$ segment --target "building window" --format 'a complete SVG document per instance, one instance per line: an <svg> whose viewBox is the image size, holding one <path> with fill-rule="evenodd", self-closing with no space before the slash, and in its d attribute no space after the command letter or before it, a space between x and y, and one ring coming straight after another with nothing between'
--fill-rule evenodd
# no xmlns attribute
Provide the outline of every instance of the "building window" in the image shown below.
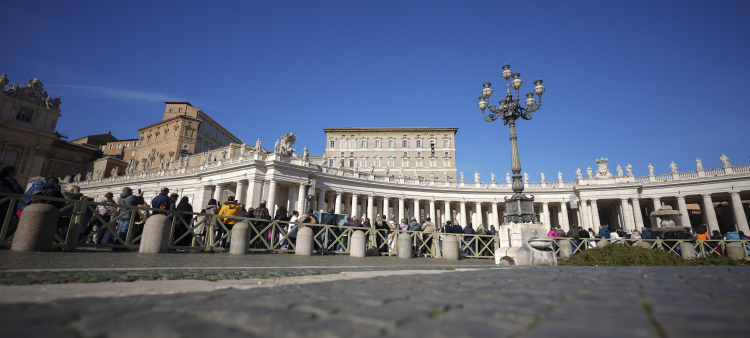
<svg viewBox="0 0 750 338"><path fill-rule="evenodd" d="M123 144L118 144L118 147L116 148L121 149L122 145Z"/></svg>
<svg viewBox="0 0 750 338"><path fill-rule="evenodd" d="M407 148L409 147L409 143L408 140L402 140L402 148Z"/></svg>
<svg viewBox="0 0 750 338"><path fill-rule="evenodd" d="M169 112L173 112L173 108L169 108Z"/></svg>
<svg viewBox="0 0 750 338"><path fill-rule="evenodd" d="M388 148L395 148L395 141L393 140L388 140Z"/></svg>
<svg viewBox="0 0 750 338"><path fill-rule="evenodd" d="M124 148L128 148L129 147L129 143L125 143L127 144L124 144Z"/></svg>
<svg viewBox="0 0 750 338"><path fill-rule="evenodd" d="M422 146L422 140L416 140L416 146L417 148L421 148Z"/></svg>
<svg viewBox="0 0 750 338"><path fill-rule="evenodd" d="M81 161L84 160L80 157L75 157L74 159L77 161Z"/></svg>
<svg viewBox="0 0 750 338"><path fill-rule="evenodd" d="M361 158L360 161L360 166L363 167L367 167L367 159L365 158Z"/></svg>
<svg viewBox="0 0 750 338"><path fill-rule="evenodd" d="M131 156L135 156L135 151L132 151Z"/></svg>
<svg viewBox="0 0 750 338"><path fill-rule="evenodd" d="M375 148L381 148L381 140L375 140Z"/></svg>
<svg viewBox="0 0 750 338"><path fill-rule="evenodd" d="M60 153L56 152L55 155L55 157L60 157L61 156Z"/></svg>
<svg viewBox="0 0 750 338"><path fill-rule="evenodd" d="M113 145L110 144L109 146L109 150L112 150L113 149Z"/></svg>
<svg viewBox="0 0 750 338"><path fill-rule="evenodd" d="M444 156L447 157L449 156L449 152L444 152Z"/></svg>
<svg viewBox="0 0 750 338"><path fill-rule="evenodd" d="M419 167L423 167L422 163L422 159L416 159L416 166Z"/></svg>
<svg viewBox="0 0 750 338"><path fill-rule="evenodd" d="M51 166L54 167L58 167L59 163L57 162L52 162Z"/></svg>
<svg viewBox="0 0 750 338"><path fill-rule="evenodd" d="M135 147L139 146L138 145L138 142L134 142L133 145Z"/></svg>
<svg viewBox="0 0 750 338"><path fill-rule="evenodd" d="M50 171L49 173L49 177L55 177L56 175L56 171Z"/></svg>
<svg viewBox="0 0 750 338"><path fill-rule="evenodd" d="M350 152L350 155L348 156L354 156L354 152Z"/></svg>
<svg viewBox="0 0 750 338"><path fill-rule="evenodd" d="M374 166L377 167L381 167L381 159L379 158L375 158L374 162Z"/></svg>
<svg viewBox="0 0 750 338"><path fill-rule="evenodd" d="M344 157L342 156L345 156L345 152L341 152L340 155L340 156Z"/></svg>
<svg viewBox="0 0 750 338"><path fill-rule="evenodd" d="M436 167L436 161L433 157L433 159L430 159L430 167Z"/></svg>
<svg viewBox="0 0 750 338"><path fill-rule="evenodd" d="M150 144L151 138L151 137L150 135L147 139L147 144Z"/></svg>
<svg viewBox="0 0 750 338"><path fill-rule="evenodd" d="M178 131L177 127L174 131L173 137L174 136L178 136Z"/></svg>
<svg viewBox="0 0 750 338"><path fill-rule="evenodd" d="M186 136L192 136L192 129L188 128L186 130ZM178 130L175 130L175 134L177 131Z"/></svg>
<svg viewBox="0 0 750 338"><path fill-rule="evenodd" d="M335 148L335 141L331 140L333 141L330 141L330 148Z"/></svg>
<svg viewBox="0 0 750 338"><path fill-rule="evenodd" d="M417 156L420 157L421 157L421 152L417 152Z"/></svg>
<svg viewBox="0 0 750 338"><path fill-rule="evenodd" d="M356 147L356 143L354 142L357 142L353 139L351 140L350 141L350 148L353 149Z"/></svg>
<svg viewBox="0 0 750 338"><path fill-rule="evenodd" d="M395 167L395 159L393 158L388 158L388 167Z"/></svg>
<svg viewBox="0 0 750 338"><path fill-rule="evenodd" d="M444 167L450 167L451 165L450 159L444 159Z"/></svg>
<svg viewBox="0 0 750 338"><path fill-rule="evenodd" d="M340 142L341 148L341 149L345 149L346 147L346 141L344 140L342 140L341 144Z"/></svg>
<svg viewBox="0 0 750 338"><path fill-rule="evenodd" d="M188 144L184 144L186 145L183 145L183 149L189 149L189 145Z"/></svg>
<svg viewBox="0 0 750 338"><path fill-rule="evenodd" d="M329 159L329 167L333 167L334 165L334 159Z"/></svg>
<svg viewBox="0 0 750 338"><path fill-rule="evenodd" d="M154 142L158 141L159 137L160 132L159 134L158 131L155 135L154 141L156 141Z"/></svg>
<svg viewBox="0 0 750 338"><path fill-rule="evenodd" d="M106 150L106 145L103 145L102 147L102 151Z"/></svg>
<svg viewBox="0 0 750 338"><path fill-rule="evenodd" d="M182 112L182 108L178 108L180 109L177 111L181 113Z"/></svg>
<svg viewBox="0 0 750 338"><path fill-rule="evenodd" d="M407 167L409 166L409 162L408 159L403 159L402 162L402 167Z"/></svg>
<svg viewBox="0 0 750 338"><path fill-rule="evenodd" d="M349 167L354 167L354 159L350 159L349 162Z"/></svg>
<svg viewBox="0 0 750 338"><path fill-rule="evenodd" d="M80 167L76 166L72 166L72 170L76 171L80 171Z"/></svg>
<svg viewBox="0 0 750 338"><path fill-rule="evenodd" d="M23 122L31 123L33 117L34 111L30 109L26 108L20 108L17 114L16 119Z"/></svg>
<svg viewBox="0 0 750 338"><path fill-rule="evenodd" d="M361 148L367 148L367 140L361 140Z"/></svg>
<svg viewBox="0 0 750 338"><path fill-rule="evenodd" d="M443 140L443 148L450 148L450 141L448 140Z"/></svg>
<svg viewBox="0 0 750 338"><path fill-rule="evenodd" d="M403 152L403 156L407 156L407 152Z"/></svg>
<svg viewBox="0 0 750 338"><path fill-rule="evenodd" d="M19 153L19 152L15 150L11 150L6 153L5 159L3 161L3 166L7 166L18 167Z"/></svg>

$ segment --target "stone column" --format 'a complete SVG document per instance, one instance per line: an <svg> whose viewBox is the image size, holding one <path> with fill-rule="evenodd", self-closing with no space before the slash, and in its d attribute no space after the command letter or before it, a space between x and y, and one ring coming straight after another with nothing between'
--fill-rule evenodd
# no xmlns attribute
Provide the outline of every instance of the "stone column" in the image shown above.
<svg viewBox="0 0 750 338"><path fill-rule="evenodd" d="M452 221L451 216L452 216L450 206L450 201L445 201L444 204L444 222Z"/></svg>
<svg viewBox="0 0 750 338"><path fill-rule="evenodd" d="M300 215L305 214L306 214L308 210L306 210L306 203L307 197L305 193L306 188L306 184L305 183L301 183L299 188L298 197L298 203L297 201L298 208L297 210L299 211Z"/></svg>
<svg viewBox="0 0 750 338"><path fill-rule="evenodd" d="M678 207L680 212L682 213L681 217L682 225L685 226L691 226L690 223L689 212L686 205L685 197L683 196L677 196Z"/></svg>
<svg viewBox="0 0 750 338"><path fill-rule="evenodd" d="M352 195L351 204L351 211L350 215L351 217L358 216L358 196L356 193Z"/></svg>
<svg viewBox="0 0 750 338"><path fill-rule="evenodd" d="M390 216L389 211L390 206L389 203L389 199L388 197L384 197L383 200L383 219L385 220L389 219Z"/></svg>
<svg viewBox="0 0 750 338"><path fill-rule="evenodd" d="M495 229L499 229L500 221L498 207L496 202L492 202L492 208L493 220L494 224L490 224L490 225L494 225L497 228ZM487 227L489 230L489 226Z"/></svg>
<svg viewBox="0 0 750 338"><path fill-rule="evenodd" d="M467 223L466 206L465 202L461 200L460 205L460 225L463 227L465 227Z"/></svg>
<svg viewBox="0 0 750 338"><path fill-rule="evenodd" d="M562 219L562 212L560 207L558 205L555 209L557 217L556 219L557 223L557 225L561 227L564 231L568 231L567 230L563 224Z"/></svg>
<svg viewBox="0 0 750 338"><path fill-rule="evenodd" d="M568 217L567 203L569 202L562 201L560 205L561 212L562 216L562 223L563 229L568 230L570 230L569 215Z"/></svg>
<svg viewBox="0 0 750 338"><path fill-rule="evenodd" d="M714 208L712 203L711 194L703 194L702 197L708 223L709 230L712 232L714 230L720 230L717 220Z"/></svg>
<svg viewBox="0 0 750 338"><path fill-rule="evenodd" d="M639 200L636 196L636 198L632 198L632 205L634 213L636 230L637 229L640 231L644 226L642 211L640 205ZM684 197L683 199L683 204L684 202ZM689 220L688 223L689 225Z"/></svg>
<svg viewBox="0 0 750 338"><path fill-rule="evenodd" d="M342 213L350 216L351 218L351 199L346 198L345 200L344 198L344 210Z"/></svg>
<svg viewBox="0 0 750 338"><path fill-rule="evenodd" d="M429 206L430 210L429 215L431 222L433 222L435 224L439 224L439 222L436 218L436 214L435 201L431 199L429 202Z"/></svg>
<svg viewBox="0 0 750 338"><path fill-rule="evenodd" d="M594 199L590 201L591 203L592 220L593 224L593 228L595 232L599 232L598 231L600 224L599 214L598 209L597 200Z"/></svg>
<svg viewBox="0 0 750 338"><path fill-rule="evenodd" d="M268 197L267 206L269 208L271 216L275 215L277 205L276 200L276 195L277 185L276 181L272 179L269 183L269 193Z"/></svg>
<svg viewBox="0 0 750 338"><path fill-rule="evenodd" d="M367 216L370 220L371 224L374 224L375 211L374 208L374 196L370 195L368 195L367 206Z"/></svg>
<svg viewBox="0 0 750 338"><path fill-rule="evenodd" d="M245 193L246 194L247 185L248 181L246 180L240 180L237 182L237 186L235 192L235 200L239 203L243 203L247 205L247 206L251 205L247 201Z"/></svg>
<svg viewBox="0 0 750 338"><path fill-rule="evenodd" d="M579 206L580 214L580 222L584 229L584 230L588 230L588 228L592 228L593 231L593 228L591 224L590 225L590 220L588 214L588 209L587 202L584 200L580 200L580 208Z"/></svg>
<svg viewBox="0 0 750 338"><path fill-rule="evenodd" d="M473 225L475 229L480 224L482 224L483 219L482 215L482 211L481 202L476 202L475 210L476 216L476 223L474 224Z"/></svg>
<svg viewBox="0 0 750 338"><path fill-rule="evenodd" d="M548 202L543 202L543 211L544 215L543 222L546 228L547 226L548 230L551 226L550 217L550 211Z"/></svg>
<svg viewBox="0 0 750 338"><path fill-rule="evenodd" d="M621 198L620 200L624 221L623 230L628 231L634 229L633 215L629 210L629 206L628 199L626 198Z"/></svg>
<svg viewBox="0 0 750 338"><path fill-rule="evenodd" d="M336 194L334 206L334 213L337 214L341 214L342 193L343 192L338 191L337 190Z"/></svg>
<svg viewBox="0 0 750 338"><path fill-rule="evenodd" d="M414 210L413 215L416 220L419 224L420 220L420 200L415 198L414 201Z"/></svg>
<svg viewBox="0 0 750 338"><path fill-rule="evenodd" d="M395 221L398 225L401 219L406 219L405 214L405 207L404 202L405 202L403 197L400 197L399 200L399 206L397 219Z"/></svg>
<svg viewBox="0 0 750 338"><path fill-rule="evenodd" d="M657 198L652 198L653 204L653 205L655 209L654 211L658 211L661 207L661 203L660 198L656 197Z"/></svg>
<svg viewBox="0 0 750 338"><path fill-rule="evenodd" d="M383 211L383 200L379 200L377 204L376 215L386 216L385 215L388 213ZM387 219L384 217L383 217L383 219Z"/></svg>
<svg viewBox="0 0 750 338"><path fill-rule="evenodd" d="M214 194L214 198L218 203L222 203L223 204L222 198L224 189L225 189L226 184L217 184L215 188Z"/></svg>
<svg viewBox="0 0 750 338"><path fill-rule="evenodd" d="M322 188L321 187L318 199L318 204L317 208L321 213L325 213L326 212L325 207L325 198L326 190Z"/></svg>
<svg viewBox="0 0 750 338"><path fill-rule="evenodd" d="M738 192L730 192L733 213L736 226L738 231L741 231L748 235L750 234L750 228L748 225L747 219L742 206L741 199Z"/></svg>

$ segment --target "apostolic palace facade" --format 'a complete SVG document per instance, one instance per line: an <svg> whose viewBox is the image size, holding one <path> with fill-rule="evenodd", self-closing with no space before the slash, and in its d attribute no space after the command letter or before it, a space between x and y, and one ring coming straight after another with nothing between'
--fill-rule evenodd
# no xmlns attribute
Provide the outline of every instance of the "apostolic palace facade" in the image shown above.
<svg viewBox="0 0 750 338"><path fill-rule="evenodd" d="M282 136L272 148L264 149L259 140L248 146L206 114L185 102L167 102L163 120L139 129L139 138L130 140L103 141L95 147L103 153L100 159L84 165L85 171L68 177L68 184L78 184L85 195L96 197L128 187L143 190L148 201L164 186L182 196L187 196L198 212L212 197L223 202L231 195L241 202L254 207L266 199L271 210L283 205L290 210L328 210L371 218L384 214L397 219L415 217L419 220L428 217L441 222L451 220L463 225L470 223L498 226L502 224L506 197L513 195L508 176L481 180L478 174L468 179L456 172L456 128L405 127L385 128L346 128L324 129L326 146L324 156L310 156L306 147L301 151L293 149L296 136L290 133ZM732 231L736 228L749 234L748 221L750 198L750 165L732 166L726 156L714 160L721 168L704 170L699 159L695 171L678 171L676 165L671 166L672 174L651 175L638 177L632 175L630 167L610 169L607 159L601 158L584 172L578 169L575 181L563 181L561 173L555 181L525 182L524 193L535 197L534 208L546 226L597 228L601 225L628 230L648 226L648 214L664 204L682 212L682 224L706 223L710 230ZM36 101L12 96L3 88L0 94L0 105L2 133L33 127L34 132L53 141L56 119L60 116L59 99L42 98ZM9 159L31 168L36 161L42 167L52 160L43 158L51 145L23 146L23 138L15 136L15 140L2 140L0 158L5 166ZM93 162L111 162L117 164L95 169ZM45 176L48 169L34 169L30 174ZM29 87L38 83L30 80Z"/></svg>

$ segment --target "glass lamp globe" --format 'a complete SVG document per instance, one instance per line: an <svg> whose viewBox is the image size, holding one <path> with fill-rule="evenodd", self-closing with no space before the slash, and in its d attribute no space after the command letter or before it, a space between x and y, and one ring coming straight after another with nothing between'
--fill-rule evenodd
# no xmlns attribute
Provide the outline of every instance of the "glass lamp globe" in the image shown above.
<svg viewBox="0 0 750 338"><path fill-rule="evenodd" d="M487 106L487 102L485 101L484 97L480 97L480 102L478 103L478 107L483 111L485 110Z"/></svg>
<svg viewBox="0 0 750 338"><path fill-rule="evenodd" d="M525 101L526 105L530 107L534 106L536 102L533 96L534 94L530 92L525 96L527 96L527 100Z"/></svg>
<svg viewBox="0 0 750 338"><path fill-rule="evenodd" d="M502 67L504 69L502 73L502 77L507 80L511 78L512 76L512 71L509 70L510 66L506 64Z"/></svg>
<svg viewBox="0 0 750 338"><path fill-rule="evenodd" d="M484 88L482 91L482 96L488 98L490 97L493 92L491 88L490 89L491 83L487 82L486 82L483 84Z"/></svg>
<svg viewBox="0 0 750 338"><path fill-rule="evenodd" d="M543 81L539 79L538 79L533 83L536 84L534 91L537 95L541 96L545 91L545 87L542 84Z"/></svg>
<svg viewBox="0 0 750 338"><path fill-rule="evenodd" d="M513 75L514 79L511 84L512 87L517 90L520 88L523 82L522 81L520 78L520 73L514 73Z"/></svg>

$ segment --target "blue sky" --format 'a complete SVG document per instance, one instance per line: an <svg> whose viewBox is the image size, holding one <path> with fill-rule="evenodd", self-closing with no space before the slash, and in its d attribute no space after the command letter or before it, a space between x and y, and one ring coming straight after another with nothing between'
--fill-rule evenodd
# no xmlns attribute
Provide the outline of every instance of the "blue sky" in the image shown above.
<svg viewBox="0 0 750 338"><path fill-rule="evenodd" d="M249 144L258 138L268 145L287 132L298 134L296 148L308 147L312 154L322 154L325 146L323 128L375 126L459 127L457 165L469 178L478 170L486 182L493 171L500 177L510 170L509 130L502 122L484 123L477 105L483 81L491 81L497 94L503 92L502 65L508 62L523 80L522 93L530 91L537 76L545 81L544 104L531 120L517 123L522 168L537 182L542 171L553 181L560 170L565 180L574 180L576 168L596 167L594 161L601 157L609 158L611 168L632 163L635 175L648 175L648 163L655 165L657 174L668 173L671 160L683 171L695 170L695 157L703 159L705 169L722 166L718 158L724 152L734 165L750 163L748 97L750 21L746 19L750 2L640 1L545 1L523 2L485 1L293 1L65 2L9 2L2 5L4 33L0 69L14 83L38 77L51 95L61 94L63 115L57 127L73 138L111 131L118 139L136 138L136 129L161 120L166 100L189 100Z"/></svg>

